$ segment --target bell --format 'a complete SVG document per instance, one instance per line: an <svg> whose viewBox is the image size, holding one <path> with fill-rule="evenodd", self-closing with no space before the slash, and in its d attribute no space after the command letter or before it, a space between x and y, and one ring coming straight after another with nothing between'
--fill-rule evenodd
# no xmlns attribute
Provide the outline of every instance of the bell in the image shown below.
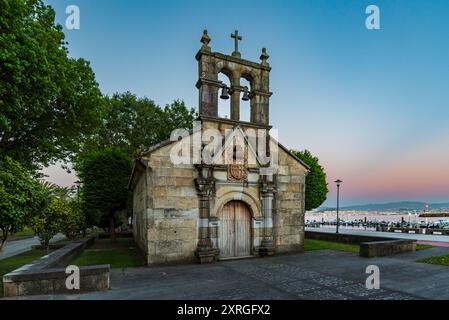
<svg viewBox="0 0 449 320"><path fill-rule="evenodd" d="M222 90L222 94L221 92L220 98L225 100L229 99L228 89L227 87L223 87Z"/></svg>
<svg viewBox="0 0 449 320"><path fill-rule="evenodd" d="M242 99L242 101L246 101L250 100L249 95L248 88L245 87L244 93Z"/></svg>

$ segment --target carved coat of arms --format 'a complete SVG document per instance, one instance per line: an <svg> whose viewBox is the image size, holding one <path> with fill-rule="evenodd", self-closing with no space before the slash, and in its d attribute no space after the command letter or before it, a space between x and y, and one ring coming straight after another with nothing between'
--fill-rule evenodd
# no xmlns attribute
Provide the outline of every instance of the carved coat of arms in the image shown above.
<svg viewBox="0 0 449 320"><path fill-rule="evenodd" d="M248 150L244 146L242 149L240 155L238 155L237 146L234 146L232 153L232 162L228 166L228 181L246 181L248 177L248 171L247 167L248 161L248 153L247 155Z"/></svg>
<svg viewBox="0 0 449 320"><path fill-rule="evenodd" d="M246 166L242 164L230 164L228 167L228 180L233 181L243 181L247 180L248 174L248 172Z"/></svg>

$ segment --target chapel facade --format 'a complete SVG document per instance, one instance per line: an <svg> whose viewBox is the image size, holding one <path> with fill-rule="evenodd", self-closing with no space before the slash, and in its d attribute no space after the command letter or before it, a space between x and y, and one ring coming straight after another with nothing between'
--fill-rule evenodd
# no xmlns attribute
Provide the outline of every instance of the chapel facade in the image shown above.
<svg viewBox="0 0 449 320"><path fill-rule="evenodd" d="M202 45L197 54L199 77L196 86L199 91L199 117L193 129L186 134L176 134L170 139L151 148L135 164L129 185L133 193L133 228L135 241L145 254L147 265L196 262L205 263L226 259L272 255L278 253L302 251L304 242L305 182L309 167L291 153L270 135L269 100L272 94L269 87L270 66L266 49L262 49L259 63L242 59L238 47L238 42L241 38L236 31L232 36L235 41L235 51L230 55L213 52L209 45L211 39L205 30L201 39ZM218 112L218 102L219 98L230 99L230 118L220 118ZM240 99L250 100L250 121L240 121ZM231 81L229 87L217 78L221 72ZM250 83L250 88L240 85L242 77ZM174 157L181 154L183 159L192 161L180 161ZM215 139L215 144L206 144ZM204 155L210 156L206 162Z"/></svg>

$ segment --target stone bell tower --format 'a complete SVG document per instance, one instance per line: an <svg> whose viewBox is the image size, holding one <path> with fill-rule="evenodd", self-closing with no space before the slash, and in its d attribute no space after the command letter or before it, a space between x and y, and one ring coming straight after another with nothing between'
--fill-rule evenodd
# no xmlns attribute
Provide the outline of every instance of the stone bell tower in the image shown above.
<svg viewBox="0 0 449 320"><path fill-rule="evenodd" d="M211 40L206 29L201 39L202 46L196 56L199 67L199 79L196 86L199 90L199 117L203 126L207 128L217 128L223 131L230 128L249 128L268 131L272 128L269 124L269 99L272 94L269 89L269 76L271 68L267 61L269 57L264 47L260 57L261 63L256 63L242 58L238 48L239 40L243 40L236 30L231 36L235 43L235 48L231 55L213 52L209 46ZM222 241L233 242L227 236L232 238L233 232L232 227L224 225L230 221L223 221L222 211L227 209L220 208L221 194L227 195L232 194L237 207L244 201L244 206L253 205L249 222L250 227L247 232L250 238L247 253L251 255L268 255L274 252L272 209L273 196L275 191L273 176L262 175L258 167L232 164L224 165L209 165L202 164L197 165L198 177L195 181L199 199L199 212L201 224L196 255L202 263L214 261L218 256L223 256L225 251L229 250ZM230 99L230 119L218 117L218 98ZM240 120L240 100L250 100L250 122L245 122ZM230 87L217 79L220 73L226 74L230 81ZM250 88L242 86L240 82L241 77L250 83ZM267 154L270 154L270 144L267 138L266 145ZM230 228L230 235L223 234L225 228ZM235 247L246 245L241 243L235 243ZM244 228L236 222L236 228ZM240 236L246 239L246 234Z"/></svg>
<svg viewBox="0 0 449 320"><path fill-rule="evenodd" d="M231 100L230 118L234 121L240 121L240 100L242 96L250 99L250 123L262 126L269 126L269 99L272 94L269 89L269 76L271 68L267 62L269 57L264 47L260 57L261 63L257 63L242 59L238 47L238 41L242 39L236 30L231 36L235 41L235 49L231 56L211 51L209 44L211 40L206 30L205 30L201 39L203 44L196 56L199 64L199 79L196 85L199 90L199 114L202 119L211 118L218 118L218 101L220 91L222 97L230 96ZM219 73L223 73L230 79L231 87L226 87L218 78ZM250 83L251 88L241 87L240 82L241 77L245 79Z"/></svg>

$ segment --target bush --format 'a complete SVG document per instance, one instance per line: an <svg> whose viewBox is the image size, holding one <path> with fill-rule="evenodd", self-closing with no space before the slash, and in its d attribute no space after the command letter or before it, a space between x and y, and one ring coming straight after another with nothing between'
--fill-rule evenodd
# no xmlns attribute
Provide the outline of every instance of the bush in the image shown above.
<svg viewBox="0 0 449 320"><path fill-rule="evenodd" d="M82 234L86 228L86 221L85 216L78 203L72 200L69 204L69 210L63 213L64 217L60 227L60 231L70 240L75 239L82 235Z"/></svg>
<svg viewBox="0 0 449 320"><path fill-rule="evenodd" d="M52 238L61 231L61 227L66 223L65 218L70 215L69 211L71 210L67 202L57 197L52 197L48 205L42 211L38 213L33 217L31 226L34 231L39 238L42 245L49 249L49 243Z"/></svg>
<svg viewBox="0 0 449 320"><path fill-rule="evenodd" d="M328 191L328 186L326 180L326 174L324 168L320 165L318 157L312 155L308 150L302 151L290 150L294 155L303 161L310 167L310 171L306 178L305 201L305 209L308 211L319 207L326 200Z"/></svg>

